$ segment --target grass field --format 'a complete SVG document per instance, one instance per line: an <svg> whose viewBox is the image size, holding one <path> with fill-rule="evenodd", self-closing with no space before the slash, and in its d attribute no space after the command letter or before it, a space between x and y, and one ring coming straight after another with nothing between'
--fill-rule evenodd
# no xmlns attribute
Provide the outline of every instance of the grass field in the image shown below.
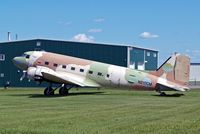
<svg viewBox="0 0 200 134"><path fill-rule="evenodd" d="M177 134L200 134L200 90L193 90L186 93L183 96L179 97L172 96L164 97L157 96L156 92L142 91L115 90L105 89L98 90L94 89L89 89L71 90L71 96L63 97L57 95L54 97L43 97L43 89L26 89L14 88L12 89L0 89L0 134L50 134L113 134L111 133L120 134Z"/></svg>

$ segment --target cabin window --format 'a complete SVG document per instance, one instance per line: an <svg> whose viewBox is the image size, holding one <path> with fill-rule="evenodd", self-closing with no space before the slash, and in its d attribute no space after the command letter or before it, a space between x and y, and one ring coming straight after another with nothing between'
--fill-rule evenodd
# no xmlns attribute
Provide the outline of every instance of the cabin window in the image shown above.
<svg viewBox="0 0 200 134"><path fill-rule="evenodd" d="M107 78L111 77L109 76L111 75L107 74Z"/></svg>
<svg viewBox="0 0 200 134"><path fill-rule="evenodd" d="M84 72L84 69L80 69L80 72Z"/></svg>
<svg viewBox="0 0 200 134"><path fill-rule="evenodd" d="M62 68L66 69L66 65L62 65Z"/></svg>
<svg viewBox="0 0 200 134"><path fill-rule="evenodd" d="M97 75L102 76L102 73L100 72L98 72Z"/></svg>
<svg viewBox="0 0 200 134"><path fill-rule="evenodd" d="M88 74L89 72L89 74L93 74L93 71L89 70Z"/></svg>
<svg viewBox="0 0 200 134"><path fill-rule="evenodd" d="M5 54L0 54L0 61L5 61Z"/></svg>
<svg viewBox="0 0 200 134"><path fill-rule="evenodd" d="M54 62L53 66L56 67L59 65L55 63Z"/></svg>
<svg viewBox="0 0 200 134"><path fill-rule="evenodd" d="M49 65L49 62L45 61L45 65Z"/></svg>
<svg viewBox="0 0 200 134"><path fill-rule="evenodd" d="M71 70L75 70L75 67L71 67Z"/></svg>

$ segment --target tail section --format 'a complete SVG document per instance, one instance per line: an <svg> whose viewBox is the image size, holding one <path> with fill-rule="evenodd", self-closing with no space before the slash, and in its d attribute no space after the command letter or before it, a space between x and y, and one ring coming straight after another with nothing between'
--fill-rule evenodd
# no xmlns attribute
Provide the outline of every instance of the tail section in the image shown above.
<svg viewBox="0 0 200 134"><path fill-rule="evenodd" d="M189 77L190 69L190 58L188 56L179 54L174 54L169 58L154 72L156 76L166 79L171 82L176 83L183 86L188 86Z"/></svg>

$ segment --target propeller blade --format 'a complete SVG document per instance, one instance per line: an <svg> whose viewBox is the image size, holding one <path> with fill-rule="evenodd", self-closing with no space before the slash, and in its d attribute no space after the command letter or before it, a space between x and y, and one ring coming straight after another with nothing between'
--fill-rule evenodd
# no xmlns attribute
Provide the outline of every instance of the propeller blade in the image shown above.
<svg viewBox="0 0 200 134"><path fill-rule="evenodd" d="M21 82L26 76L27 74L27 71L23 71L23 74L21 78L20 79Z"/></svg>

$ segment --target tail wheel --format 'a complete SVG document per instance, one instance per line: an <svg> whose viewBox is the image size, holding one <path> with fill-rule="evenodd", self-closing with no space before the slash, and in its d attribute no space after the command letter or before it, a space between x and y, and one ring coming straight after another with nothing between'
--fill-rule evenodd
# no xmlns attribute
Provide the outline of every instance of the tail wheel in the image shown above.
<svg viewBox="0 0 200 134"><path fill-rule="evenodd" d="M160 94L161 90L159 84L156 84L155 88L156 92L159 92Z"/></svg>
<svg viewBox="0 0 200 134"><path fill-rule="evenodd" d="M69 91L70 90L65 87L61 87L59 91L59 94L62 96L67 96L69 92Z"/></svg>
<svg viewBox="0 0 200 134"><path fill-rule="evenodd" d="M54 95L54 91L52 87L47 87L46 89L45 87L44 94L46 96L50 96Z"/></svg>
<svg viewBox="0 0 200 134"><path fill-rule="evenodd" d="M160 93L160 96L166 96L166 93L164 92L162 92L161 88L162 89L160 85L158 83L155 88L156 90L156 92Z"/></svg>
<svg viewBox="0 0 200 134"><path fill-rule="evenodd" d="M161 96L166 96L166 93L165 92L161 92L160 95Z"/></svg>

